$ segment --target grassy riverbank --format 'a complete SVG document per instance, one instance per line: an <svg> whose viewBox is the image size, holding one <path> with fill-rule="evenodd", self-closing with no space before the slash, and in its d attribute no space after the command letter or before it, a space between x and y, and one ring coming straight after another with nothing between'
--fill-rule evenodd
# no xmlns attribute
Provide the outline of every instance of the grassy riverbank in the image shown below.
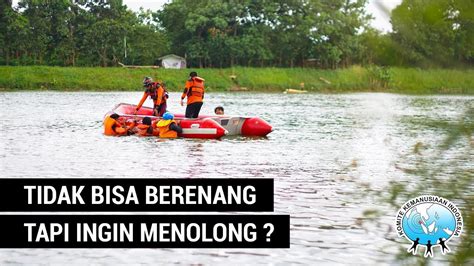
<svg viewBox="0 0 474 266"><path fill-rule="evenodd" d="M304 89L313 92L364 92L373 91L415 94L474 94L474 69L464 70L451 70L441 69L425 70L410 68L386 68L374 67L366 68L355 66L347 69L331 70L325 70L304 68L250 68L240 67L225 69L197 69L198 74L206 79L207 91L224 91L235 87L245 88L251 91L282 91L286 89L300 89L303 82ZM0 66L0 90L84 90L97 91L120 90L141 90L141 82L144 76L150 76L166 81L167 86L170 91L181 91L190 69L179 70L161 69L94 68L55 67L39 66ZM230 78L231 74L236 76L235 81Z"/></svg>

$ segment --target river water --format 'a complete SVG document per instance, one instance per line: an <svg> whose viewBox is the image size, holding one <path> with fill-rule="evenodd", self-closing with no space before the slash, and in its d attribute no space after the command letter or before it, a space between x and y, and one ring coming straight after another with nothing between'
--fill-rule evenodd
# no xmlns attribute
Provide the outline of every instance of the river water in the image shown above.
<svg viewBox="0 0 474 266"><path fill-rule="evenodd" d="M441 119L448 122L458 120L467 108L473 107L474 98L466 96L409 96L377 93L292 95L257 93L208 93L201 114L210 114L215 106L224 105L227 114L252 115L262 117L274 126L275 130L266 138L227 137L220 140L204 140L182 139L160 141L156 138L124 137L107 137L102 134L102 117L116 104L122 102L137 103L141 96L141 92L1 92L0 97L1 102L0 155L0 175L4 177L143 177L191 178L228 177L236 178L259 177L275 179L275 213L291 215L291 248L274 250L218 249L194 249L186 250L164 249L115 250L111 249L89 250L84 249L74 250L45 249L39 250L0 250L0 263L77 263L163 263L224 264L275 263L312 264L355 263L360 264L393 263L400 246L408 243L397 238L393 226L395 211L387 206L369 191L384 194L389 181L411 179L396 166L404 156L411 153L417 143L434 143L442 138L438 130L414 127L406 123L407 119ZM375 209L382 213L375 226L364 224L364 211ZM178 105L179 94L171 93L168 109L176 113L184 112L184 108ZM465 166L472 167L473 163L468 160Z"/></svg>

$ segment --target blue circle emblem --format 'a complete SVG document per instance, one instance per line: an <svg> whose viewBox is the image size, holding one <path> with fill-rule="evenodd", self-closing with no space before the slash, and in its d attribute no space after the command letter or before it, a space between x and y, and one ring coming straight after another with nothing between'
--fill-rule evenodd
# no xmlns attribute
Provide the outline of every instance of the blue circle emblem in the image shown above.
<svg viewBox="0 0 474 266"><path fill-rule="evenodd" d="M402 221L403 223L403 230L406 236L409 240L414 241L418 238L419 240L419 244L424 245L428 244L428 241L433 244L438 242L440 238L448 239L451 238L456 227L455 215L452 213L444 206L432 203L422 203L410 209L404 216Z"/></svg>

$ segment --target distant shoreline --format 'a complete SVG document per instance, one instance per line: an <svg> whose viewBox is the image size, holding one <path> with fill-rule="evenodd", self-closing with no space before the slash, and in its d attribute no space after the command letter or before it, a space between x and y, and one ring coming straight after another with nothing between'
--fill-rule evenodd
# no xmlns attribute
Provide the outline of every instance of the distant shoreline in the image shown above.
<svg viewBox="0 0 474 266"><path fill-rule="evenodd" d="M441 94L474 95L474 69L459 70L447 69L389 68L354 66L346 69L328 70L309 68L254 68L240 67L220 69L132 69L116 67L103 68L99 67L60 67L38 66L0 66L0 91L44 90L65 91L142 91L141 82L144 76L150 76L156 79L165 81L169 91L181 92L190 71L194 70L206 80L207 91L211 92L234 91L259 92L282 92L287 89L302 89L312 93L381 92L408 94Z"/></svg>

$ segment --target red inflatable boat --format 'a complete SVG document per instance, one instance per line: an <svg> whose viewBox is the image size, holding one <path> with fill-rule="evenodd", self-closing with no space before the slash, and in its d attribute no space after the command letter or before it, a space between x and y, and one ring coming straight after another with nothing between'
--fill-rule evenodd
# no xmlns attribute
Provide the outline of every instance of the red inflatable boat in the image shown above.
<svg viewBox="0 0 474 266"><path fill-rule="evenodd" d="M264 120L258 117L250 117L228 116L223 115L221 116L214 116L200 115L198 119L207 119L209 118L215 121L229 132L226 134L229 136L235 135L250 136L265 136L272 132L273 130L272 126ZM184 115L179 115L179 114L174 116L176 117L184 118Z"/></svg>
<svg viewBox="0 0 474 266"><path fill-rule="evenodd" d="M180 134L181 137L188 138L219 138L225 135L260 136L265 136L273 130L271 125L261 118L255 117L222 116L211 116L201 115L196 119L185 118L183 114L175 114L175 120L180 121L180 125L183 129L183 134ZM158 117L153 116L153 108L143 106L134 116L136 105L121 103L108 113L116 113L124 117L133 119L140 118L140 119L146 116L152 117L153 120L157 120Z"/></svg>
<svg viewBox="0 0 474 266"><path fill-rule="evenodd" d="M179 134L180 137L187 138L217 139L227 134L227 131L215 121L209 118L203 119L184 119L180 117L175 117L175 121L179 121L179 124L183 130L183 134ZM153 115L153 110L149 107L142 107L137 113L137 115L134 115L136 105L122 103L115 106L116 107L105 115L109 115L112 113L116 113L121 116L122 119L126 120L130 119L135 120L141 120L142 118L147 116L152 118L152 123L156 123L159 118Z"/></svg>

